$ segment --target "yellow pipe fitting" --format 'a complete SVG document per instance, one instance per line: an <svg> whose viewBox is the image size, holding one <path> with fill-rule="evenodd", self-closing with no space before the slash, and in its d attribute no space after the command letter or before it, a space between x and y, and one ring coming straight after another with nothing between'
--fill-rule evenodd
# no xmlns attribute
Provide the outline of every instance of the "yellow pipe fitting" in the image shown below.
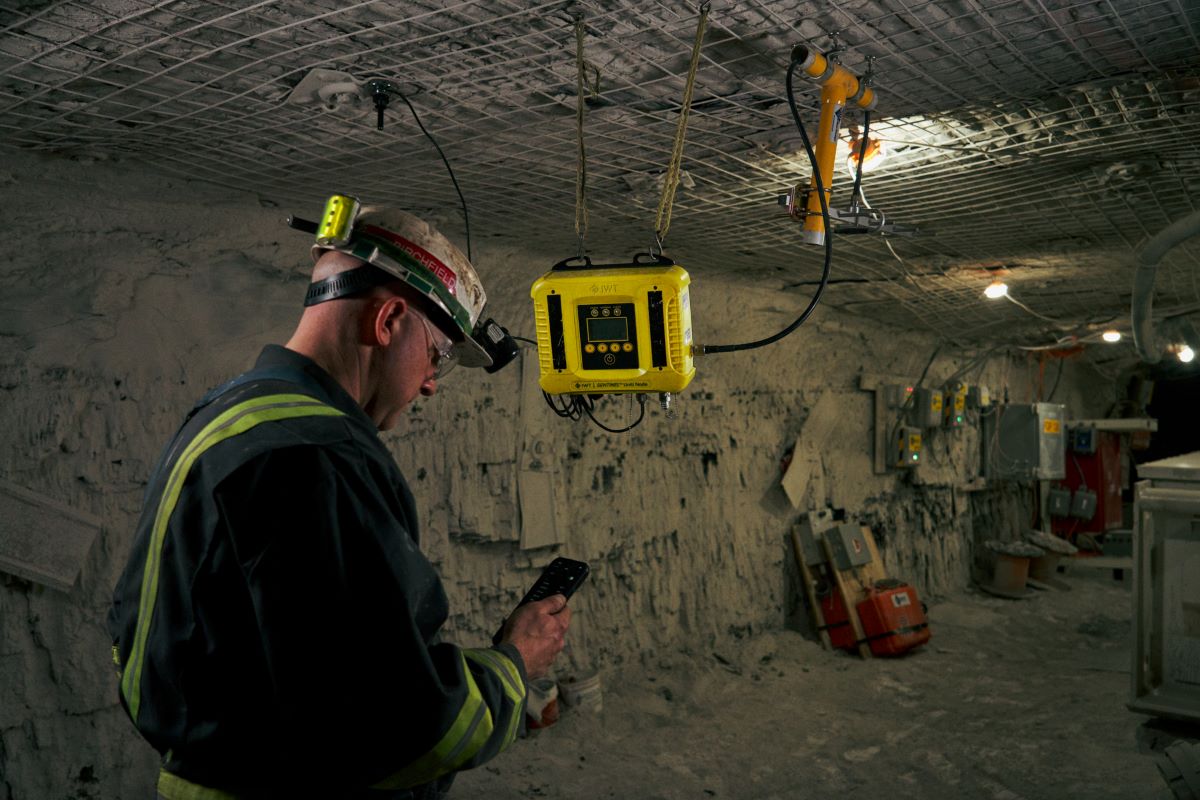
<svg viewBox="0 0 1200 800"><path fill-rule="evenodd" d="M874 90L848 70L819 53L801 45L794 48L792 56L798 69L821 84L821 109L817 135L813 145L821 181L828 206L832 207L831 193L838 134L844 107L849 101L866 110L873 110L877 100ZM825 239L825 223L817 190L817 174L811 178L802 240L809 244L822 245Z"/></svg>

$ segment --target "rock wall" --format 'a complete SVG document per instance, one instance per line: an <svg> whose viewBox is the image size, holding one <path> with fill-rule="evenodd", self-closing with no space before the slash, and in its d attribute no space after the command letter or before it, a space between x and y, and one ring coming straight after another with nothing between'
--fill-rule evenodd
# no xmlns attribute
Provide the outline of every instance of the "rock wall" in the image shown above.
<svg viewBox="0 0 1200 800"><path fill-rule="evenodd" d="M622 436L553 416L536 387L536 363L531 357L492 376L460 370L445 381L437 398L422 399L387 441L419 499L424 547L441 571L452 601L448 637L472 646L484 642L544 564L558 553L590 561L593 575L573 604L576 616L562 670L584 665L653 669L662 650L706 653L791 621L803 627L787 534L799 514L780 487L781 462L789 457L807 469L804 505L837 507L874 529L889 571L932 597L967 585L977 538L1016 534L1030 514L1030 496L1010 486L976 487L978 436L972 428L932 434L924 467L902 476L872 472L872 394L859 388L865 375L912 382L926 369L931 386L969 364L968 354L919 332L881 328L824 306L792 337L767 349L704 358L673 419L652 407L641 426ZM0 176L8 241L0 334L0 478L101 518L104 526L71 592L0 575L0 798L116 798L146 795L157 758L137 737L118 705L105 622L110 590L127 556L148 473L182 415L204 390L249 366L262 344L287 339L306 283L307 242L280 223L290 207L271 199L137 171L133 164L85 164L8 152ZM756 339L787 324L807 298L693 274L694 327L704 342ZM503 239L476 246L477 263L493 297L488 311L518 335L533 335L527 287L557 257L527 253ZM966 375L1024 402L1033 394L1029 363L993 356L973 365ZM1103 413L1106 397L1095 375L1068 363L1054 395L1082 416ZM622 397L598 402L596 415L612 427L634 419L634 401Z"/></svg>

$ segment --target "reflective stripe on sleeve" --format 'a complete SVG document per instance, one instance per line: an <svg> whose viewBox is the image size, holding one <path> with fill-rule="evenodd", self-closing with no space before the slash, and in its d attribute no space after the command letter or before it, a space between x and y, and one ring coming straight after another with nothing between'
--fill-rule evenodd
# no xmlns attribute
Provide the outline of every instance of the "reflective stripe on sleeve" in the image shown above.
<svg viewBox="0 0 1200 800"><path fill-rule="evenodd" d="M468 649L463 652L466 657L497 674L508 698L514 704L504 738L500 746L501 750L508 747L515 739L519 731L519 725L526 696L525 686L520 677L519 671L514 663L505 655L495 650L487 649Z"/></svg>
<svg viewBox="0 0 1200 800"><path fill-rule="evenodd" d="M500 679L506 694L514 703L520 704L525 696L525 688L516 665L506 656L496 650L488 649L464 649L464 656L496 673Z"/></svg>
<svg viewBox="0 0 1200 800"><path fill-rule="evenodd" d="M371 787L375 789L394 789L407 788L425 783L454 770L474 757L482 748L492 734L494 727L491 713L467 664L465 655L460 653L461 666L467 690L467 695L455 719L440 741L429 751L404 768Z"/></svg>
<svg viewBox="0 0 1200 800"><path fill-rule="evenodd" d="M225 791L214 789L193 783L161 769L159 775L156 788L158 796L164 800L237 800L236 796Z"/></svg>
<svg viewBox="0 0 1200 800"><path fill-rule="evenodd" d="M223 441L248 431L262 423L309 416L344 416L343 412L303 394L278 394L254 398L235 405L212 420L191 441L175 463L169 475L157 508L143 574L134 642L121 679L121 692L127 703L131 717L136 723L140 709L141 683L146 646L153 618L153 611L157 595L161 558L169 520L177 504L190 469L204 452Z"/></svg>

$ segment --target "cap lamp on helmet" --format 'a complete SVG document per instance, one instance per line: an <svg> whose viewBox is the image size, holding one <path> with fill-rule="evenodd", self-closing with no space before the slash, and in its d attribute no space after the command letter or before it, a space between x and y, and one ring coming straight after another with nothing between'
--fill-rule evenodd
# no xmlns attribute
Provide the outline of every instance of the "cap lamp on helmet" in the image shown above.
<svg viewBox="0 0 1200 800"><path fill-rule="evenodd" d="M476 272L462 252L431 226L416 216L395 208L359 205L357 199L346 195L334 195L328 200L312 250L314 261L324 252L334 250L352 256L368 265L311 284L304 304L309 305L349 295L399 279L429 301L427 310L432 321L454 340L453 354L458 362L468 367L491 367L493 358L472 336L486 303L486 295Z"/></svg>

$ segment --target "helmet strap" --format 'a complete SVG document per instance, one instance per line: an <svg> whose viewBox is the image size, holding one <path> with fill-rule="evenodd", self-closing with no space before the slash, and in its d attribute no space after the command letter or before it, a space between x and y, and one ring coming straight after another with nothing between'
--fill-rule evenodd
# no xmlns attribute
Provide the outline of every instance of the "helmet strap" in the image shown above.
<svg viewBox="0 0 1200 800"><path fill-rule="evenodd" d="M398 281L396 276L370 263L363 266L339 273L328 278L310 284L305 295L304 306L308 307L327 301L359 293L374 287Z"/></svg>

